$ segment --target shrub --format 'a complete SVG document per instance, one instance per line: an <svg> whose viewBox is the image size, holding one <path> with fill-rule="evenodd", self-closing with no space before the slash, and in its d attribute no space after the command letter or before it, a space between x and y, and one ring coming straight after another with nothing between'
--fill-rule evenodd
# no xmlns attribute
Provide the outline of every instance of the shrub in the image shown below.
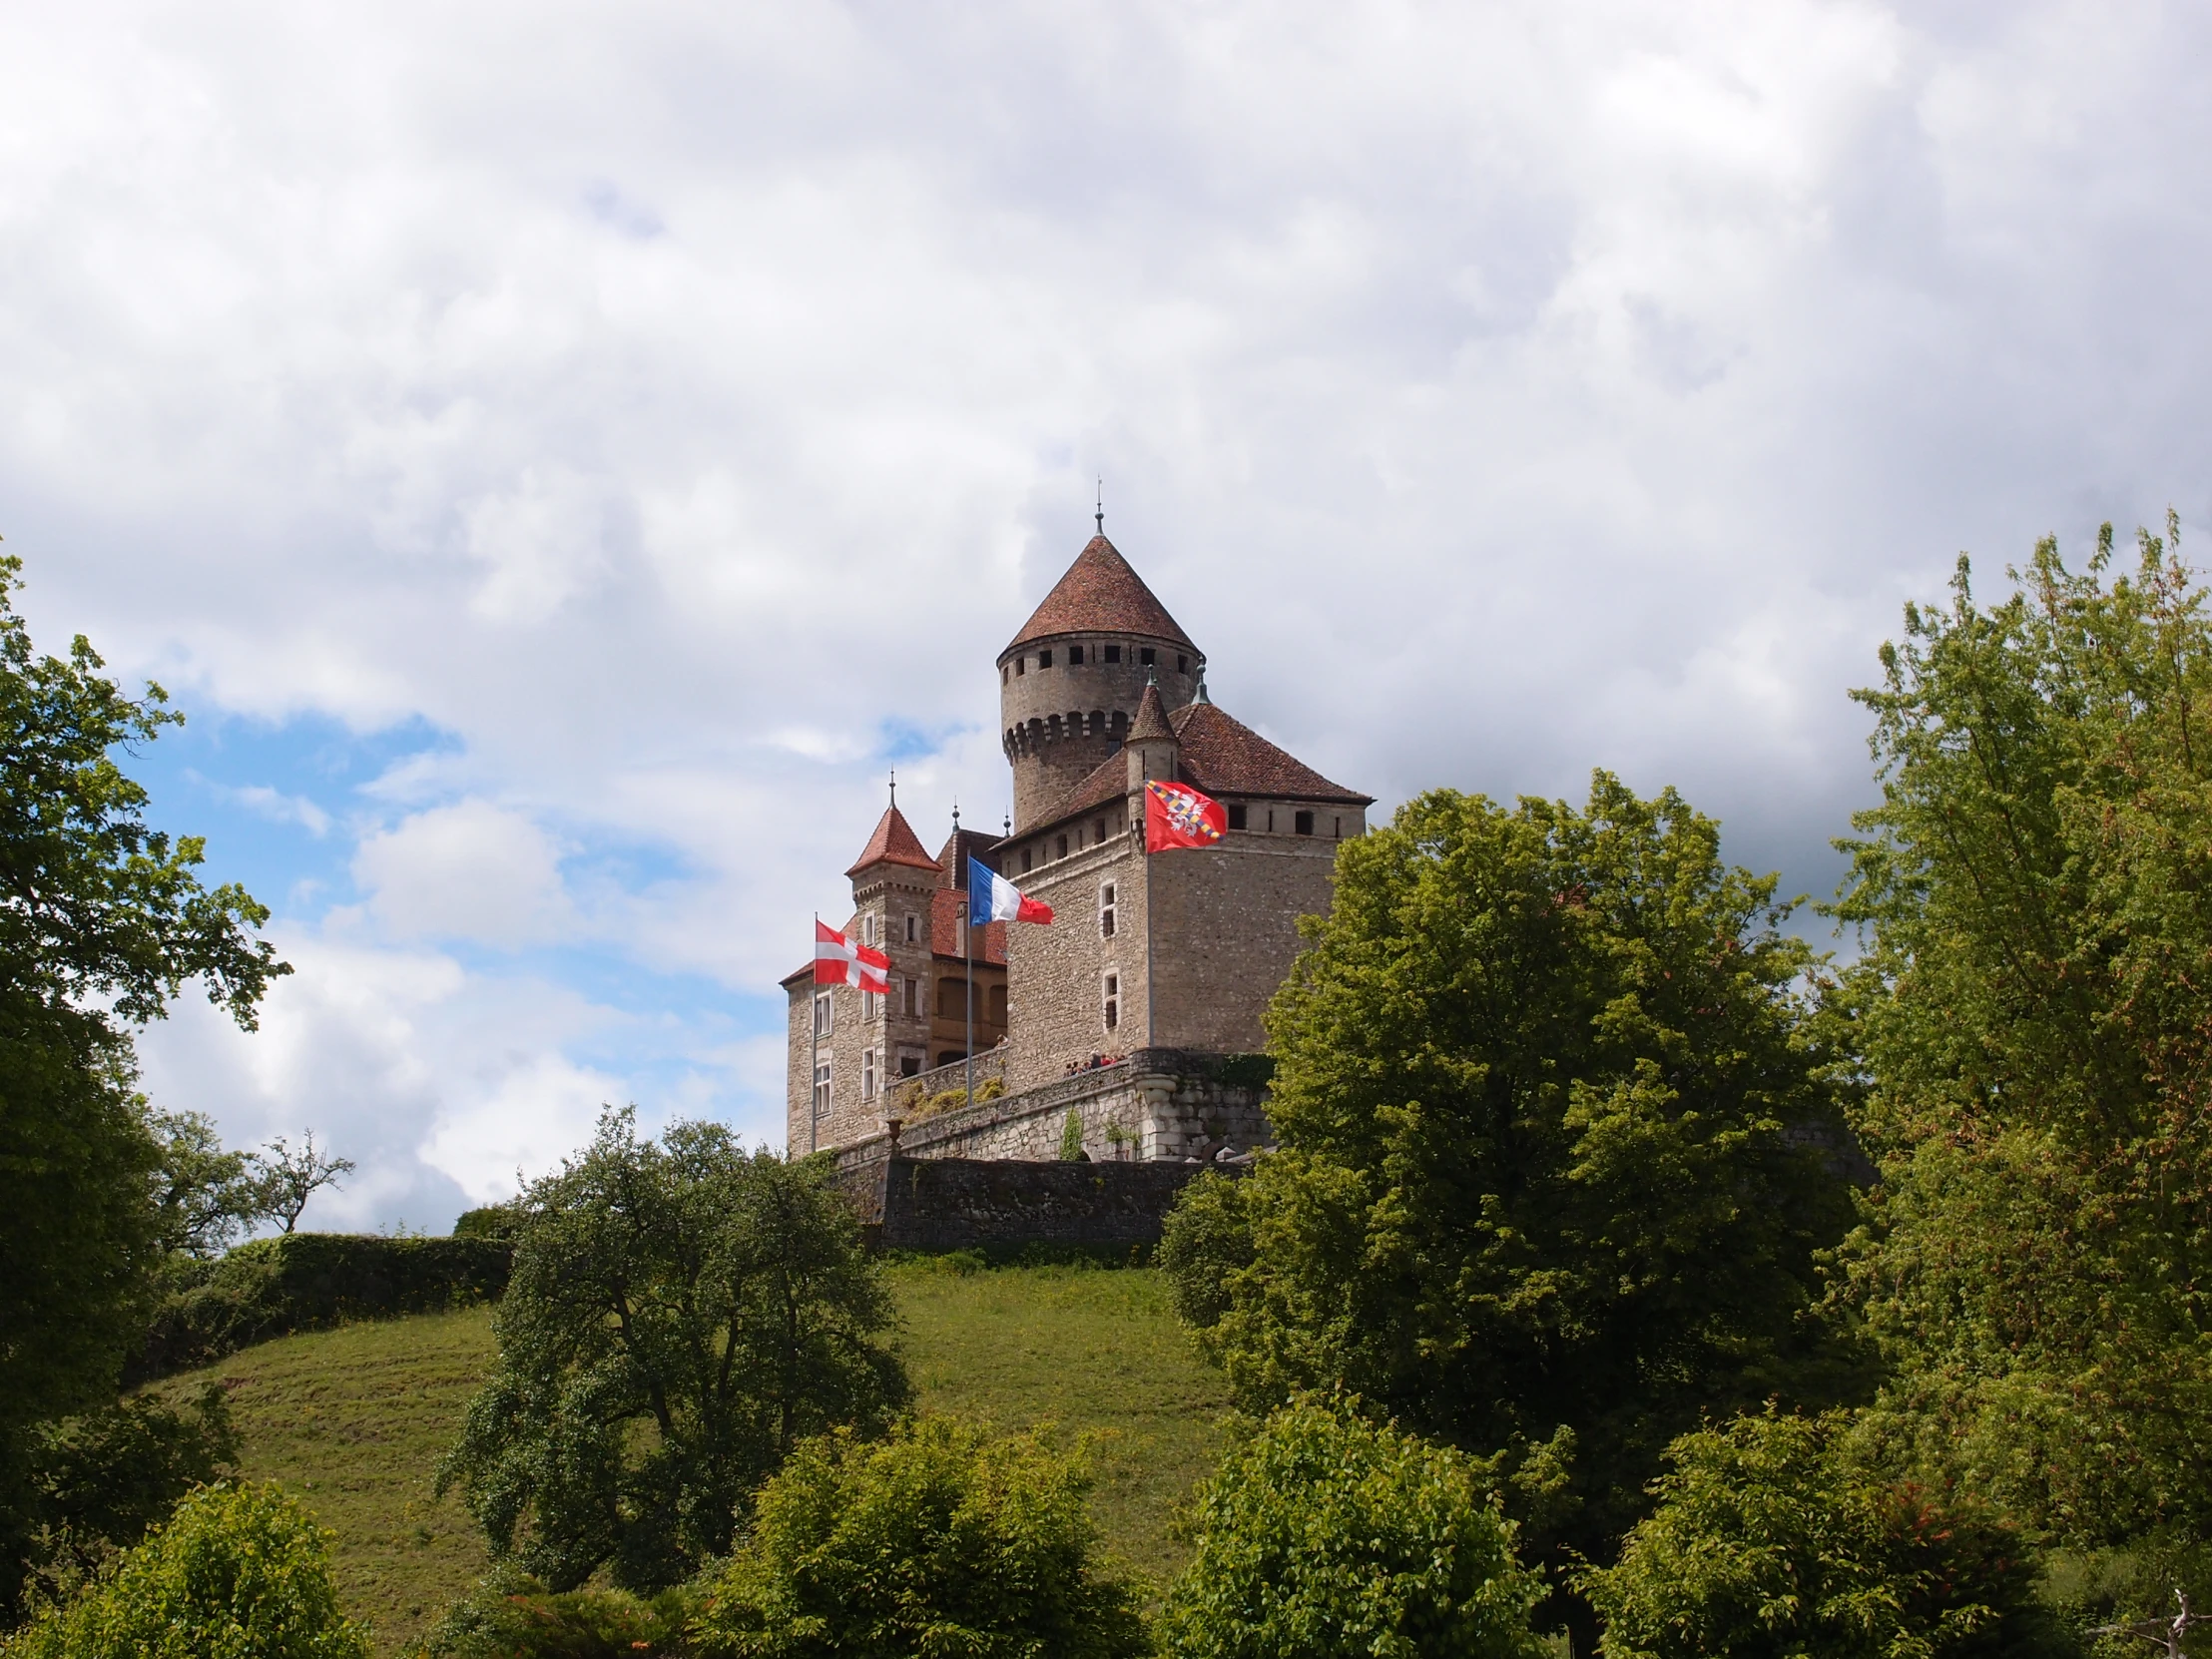
<svg viewBox="0 0 2212 1659"><path fill-rule="evenodd" d="M476 1593L451 1609L422 1645L423 1659L638 1659L689 1653L683 1630L693 1598L683 1589L668 1590L649 1600L613 1588L555 1592L526 1574L504 1569L487 1578Z"/></svg>
<svg viewBox="0 0 2212 1659"><path fill-rule="evenodd" d="M1849 1414L1790 1415L1769 1411L1680 1437L1668 1450L1671 1469L1656 1483L1657 1509L1628 1534L1617 1566L1584 1574L1584 1588L1605 1623L1601 1652L1609 1659L1756 1659L1803 1652L1829 1659L1937 1659L2054 1654L2067 1651L2063 1634L2035 1596L2037 1574L2016 1534L1985 1513L1857 1466L1847 1442Z"/></svg>
<svg viewBox="0 0 2212 1659"><path fill-rule="evenodd" d="M984 1080L976 1086L975 1099L979 1105L1004 1096L1005 1091L1002 1079L995 1077Z"/></svg>
<svg viewBox="0 0 2212 1659"><path fill-rule="evenodd" d="M1081 1161L1084 1155L1083 1126L1080 1113L1072 1107L1065 1116L1059 1149L1059 1160L1064 1161Z"/></svg>
<svg viewBox="0 0 2212 1659"><path fill-rule="evenodd" d="M1197 1497L1193 1519L1197 1553L1170 1593L1162 1624L1167 1651L1191 1659L1529 1659L1542 1652L1528 1619L1543 1586L1514 1559L1512 1528L1484 1492L1481 1467L1464 1454L1365 1418L1350 1395L1306 1395L1277 1411L1248 1443L1234 1450Z"/></svg>
<svg viewBox="0 0 2212 1659"><path fill-rule="evenodd" d="M1088 1482L1077 1460L1054 1452L1033 1434L999 1438L940 1417L900 1424L884 1442L865 1443L843 1432L805 1443L762 1492L752 1533L713 1586L691 1633L702 1653L759 1659L928 1654L1106 1659L1148 1651L1134 1588L1095 1563L1096 1533L1083 1504Z"/></svg>
<svg viewBox="0 0 2212 1659"><path fill-rule="evenodd" d="M1247 1201L1248 1183L1214 1170L1205 1170L1183 1188L1166 1219L1156 1261L1166 1276L1177 1315L1185 1324L1204 1331L1216 1327L1231 1308L1231 1278L1253 1262L1255 1255Z"/></svg>
<svg viewBox="0 0 2212 1659"><path fill-rule="evenodd" d="M183 1501L172 1519L66 1606L50 1608L5 1646L6 1659L366 1659L366 1632L340 1613L328 1558L328 1539L299 1506L273 1485L209 1486Z"/></svg>
<svg viewBox="0 0 2212 1659"><path fill-rule="evenodd" d="M520 1210L512 1204L495 1204L466 1210L456 1219L451 1235L457 1238L487 1239L512 1244L523 1219Z"/></svg>
<svg viewBox="0 0 2212 1659"><path fill-rule="evenodd" d="M42 1425L33 1443L21 1558L39 1595L82 1582L118 1550L134 1546L194 1488L211 1481L238 1459L239 1444L222 1385L210 1382L187 1410L153 1395L138 1395L60 1422Z"/></svg>
<svg viewBox="0 0 2212 1659"><path fill-rule="evenodd" d="M512 1245L488 1237L420 1238L298 1233L250 1242L229 1253L206 1278L173 1296L156 1319L132 1378L143 1380L208 1362L269 1338L360 1318L423 1312L496 1299L505 1289L512 1257Z"/></svg>

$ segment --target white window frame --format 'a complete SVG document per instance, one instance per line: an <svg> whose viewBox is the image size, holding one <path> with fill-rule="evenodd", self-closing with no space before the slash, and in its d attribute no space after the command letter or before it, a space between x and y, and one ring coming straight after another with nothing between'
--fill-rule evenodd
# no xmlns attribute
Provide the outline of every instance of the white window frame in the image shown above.
<svg viewBox="0 0 2212 1659"><path fill-rule="evenodd" d="M816 990L814 998L814 1029L815 1041L819 1043L830 1040L833 1033L834 1020L833 1013L834 1009L833 992L830 988Z"/></svg>
<svg viewBox="0 0 2212 1659"><path fill-rule="evenodd" d="M872 1101L878 1092L879 1073L878 1068L878 1050L872 1046L863 1049L861 1059L861 1100Z"/></svg>
<svg viewBox="0 0 2212 1659"><path fill-rule="evenodd" d="M833 1095L833 1072L831 1059L826 1056L818 1059L815 1066L814 1101L815 1118L818 1122L830 1114Z"/></svg>
<svg viewBox="0 0 2212 1659"><path fill-rule="evenodd" d="M1098 904L1100 932L1101 938L1113 938L1117 936L1118 926L1118 889L1116 879L1107 879L1100 883Z"/></svg>
<svg viewBox="0 0 2212 1659"><path fill-rule="evenodd" d="M1101 1013L1103 1029L1110 1033L1117 1031L1120 1021L1120 1004L1122 992L1118 967L1109 967L1101 973Z"/></svg>

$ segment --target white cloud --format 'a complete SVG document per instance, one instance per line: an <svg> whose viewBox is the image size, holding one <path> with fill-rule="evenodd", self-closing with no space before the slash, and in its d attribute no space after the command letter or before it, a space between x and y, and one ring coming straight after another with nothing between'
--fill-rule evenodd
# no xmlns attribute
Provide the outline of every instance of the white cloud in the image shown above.
<svg viewBox="0 0 2212 1659"><path fill-rule="evenodd" d="M1845 700L1907 593L1936 591L1961 545L1991 571L2049 529L2080 542L2100 518L2208 520L2204 263L2212 23L2147 1L1925 9L1843 0L1517 6L1088 4L1028 11L782 3L314 8L97 3L0 12L0 492L42 640L86 631L121 669L158 673L190 708L430 725L453 740L359 797L376 822L356 858L362 940L563 944L581 986L647 966L709 981L755 1022L880 805L886 729L955 734L900 773L925 835L941 833L952 797L989 823L1006 797L990 661L1087 534L1091 478L1105 474L1109 529L1212 658L1216 698L1336 777L1393 800L1429 784L1572 793L1596 763L1647 789L1675 780L1797 887L1832 877L1826 841L1867 789L1861 717ZM513 1078L622 1077L701 1098L687 1043L640 1018L620 1064L536 1025ZM736 1112L781 1090L778 1061L756 1053L717 1097ZM469 1094L522 1123L555 1082ZM268 789L346 820L319 783L255 776ZM450 1006L493 1008L505 981L463 975ZM410 1097L393 1060L351 1111ZM429 1065L460 1051L435 1023L407 1027Z"/></svg>
<svg viewBox="0 0 2212 1659"><path fill-rule="evenodd" d="M392 936L462 939L509 947L556 936L570 918L556 842L526 816L475 799L421 812L363 840L353 858L353 876L367 893L369 909Z"/></svg>

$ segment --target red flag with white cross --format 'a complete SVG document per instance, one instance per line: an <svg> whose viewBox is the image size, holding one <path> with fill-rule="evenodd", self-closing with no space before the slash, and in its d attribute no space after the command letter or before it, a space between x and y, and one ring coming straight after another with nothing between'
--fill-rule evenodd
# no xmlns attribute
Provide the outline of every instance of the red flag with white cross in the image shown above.
<svg viewBox="0 0 2212 1659"><path fill-rule="evenodd" d="M889 959L886 954L850 939L843 933L830 927L817 919L815 978L817 984L843 985L887 996Z"/></svg>

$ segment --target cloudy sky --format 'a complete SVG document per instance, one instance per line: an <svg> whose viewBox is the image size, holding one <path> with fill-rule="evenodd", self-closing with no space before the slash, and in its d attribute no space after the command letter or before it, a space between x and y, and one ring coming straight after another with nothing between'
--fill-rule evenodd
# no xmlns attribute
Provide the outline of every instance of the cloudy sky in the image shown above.
<svg viewBox="0 0 2212 1659"><path fill-rule="evenodd" d="M247 1038L190 1002L143 1041L149 1089L247 1142L311 1125L362 1169L309 1223L439 1228L579 1142L603 1100L781 1135L781 975L880 810L886 770L926 838L1005 810L991 660L1089 534L1093 478L1104 475L1109 531L1211 658L1216 699L1332 776L1392 803L1425 786L1575 795L1600 764L1647 791L1672 782L1728 824L1733 854L1825 893L1837 873L1825 843L1868 791L1863 719L1847 700L1908 597L1936 593L1961 548L1995 581L2044 532L2080 550L2099 521L2207 523L2212 13L2140 4L1080 4L230 3L0 7L0 533L27 562L26 612L50 649L85 631L127 678L158 677L192 720L135 761L163 825L210 835L210 869L261 894L293 974Z"/></svg>

